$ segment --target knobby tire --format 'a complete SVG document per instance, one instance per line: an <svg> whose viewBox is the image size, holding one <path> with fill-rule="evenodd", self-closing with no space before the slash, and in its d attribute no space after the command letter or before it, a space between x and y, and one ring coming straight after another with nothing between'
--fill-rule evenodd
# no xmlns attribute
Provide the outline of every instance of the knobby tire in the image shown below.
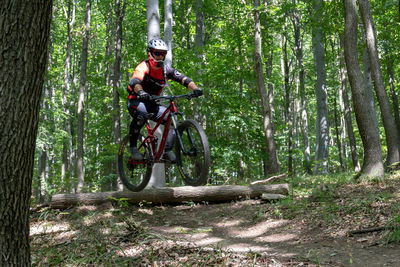
<svg viewBox="0 0 400 267"><path fill-rule="evenodd" d="M136 192L143 190L147 185L151 177L153 164L149 163L150 150L146 142L146 146L142 147L140 151L144 156L144 160L139 163L133 161L128 150L129 146L129 134L124 137L121 143L118 153L118 170L120 178L125 187L131 191ZM138 140L142 140L143 138L140 134Z"/></svg>
<svg viewBox="0 0 400 267"><path fill-rule="evenodd" d="M180 142L176 139L177 164L179 172L182 177L185 184L192 186L198 186L205 185L207 182L210 164L210 154L208 141L205 133L199 122L189 119L180 123L178 127L178 131L181 137L183 145L182 149Z"/></svg>

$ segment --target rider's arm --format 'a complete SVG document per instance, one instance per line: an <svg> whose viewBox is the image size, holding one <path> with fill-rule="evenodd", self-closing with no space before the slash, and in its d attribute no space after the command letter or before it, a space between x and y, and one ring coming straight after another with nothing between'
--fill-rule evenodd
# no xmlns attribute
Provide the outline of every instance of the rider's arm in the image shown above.
<svg viewBox="0 0 400 267"><path fill-rule="evenodd" d="M147 64L143 61L137 66L135 70L129 83L128 90L130 90L131 93L136 93L136 94L141 90L143 90L141 83L143 80L145 75L148 71L148 69Z"/></svg>
<svg viewBox="0 0 400 267"><path fill-rule="evenodd" d="M190 90L193 90L198 89L198 88L194 82L188 77L182 74L175 69L171 67L167 67L166 69L167 77L168 78L181 84L186 87Z"/></svg>

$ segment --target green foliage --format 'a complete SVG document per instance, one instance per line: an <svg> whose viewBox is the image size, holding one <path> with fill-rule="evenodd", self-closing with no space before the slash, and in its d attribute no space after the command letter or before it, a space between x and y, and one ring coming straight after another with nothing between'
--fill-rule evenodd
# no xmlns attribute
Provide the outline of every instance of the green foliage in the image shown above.
<svg viewBox="0 0 400 267"><path fill-rule="evenodd" d="M205 0L202 9L204 16L204 47L196 47L196 7L194 1L175 1L173 3L174 24L173 31L173 66L194 80L204 91L204 97L195 101L183 101L177 103L187 118L195 118L201 122L206 131L210 144L212 161L211 180L213 184L233 183L242 184L266 177L263 166L268 160L261 103L256 89L254 59L254 6L248 1L246 6L239 0ZM41 194L48 196L62 190L74 192L76 184L77 109L84 14L84 2L77 2L75 23L72 27L72 39L71 62L69 66L70 92L65 91L64 76L66 52L67 20L64 8L73 3L63 0L55 0L49 47L49 60L36 149L37 166L34 177L33 186L41 189ZM314 87L316 76L311 41L312 23L312 1L280 1L279 3L262 5L258 8L261 14L262 44L264 67L272 54L272 72L268 76L265 70L265 82L273 87L274 97L272 104L277 150L282 172L287 172L289 159L288 140L289 127L285 112L286 103L281 64L283 53L283 39L287 40L289 75L289 102L294 119L292 160L296 177L304 174L304 148L298 102L301 97L298 88L297 75L302 66L306 72L304 81L309 135L312 160L315 149L316 103ZM85 105L84 159L86 191L112 190L117 186L115 160L118 145L113 132L113 90L112 85L115 39L115 1L93 1ZM330 171L335 172L342 171L335 134L334 99L340 98L338 92L341 85L338 57L343 51L340 42L344 26L342 3L338 1L329 1L324 3L324 30L330 134ZM146 57L147 25L145 0L127 0L123 25L123 41L120 85L118 89L122 135L127 134L130 117L126 109L126 86L136 65ZM392 64L395 78L399 72L397 50L399 42L397 1L370 1L377 31L378 47L382 55L382 65ZM294 32L292 17L295 13L299 15L303 54L303 66L296 63L294 47ZM342 140L343 167L347 170L351 168L350 149L347 140ZM186 92L186 88L171 81L172 92L178 94ZM46 158L45 175L41 177L39 159L44 153ZM353 117L358 149L362 152L362 143ZM64 148L67 148L67 160L64 178L62 173ZM160 3L161 30L163 25L164 6ZM64 92L66 95L68 111L63 107ZM387 151L384 138L382 138L383 152ZM71 129L67 132L65 122L70 122ZM384 137L384 128L380 125L380 134ZM338 125L339 131L344 131L343 125ZM343 110L339 109L338 115L343 116ZM397 89L399 81L395 79L394 83ZM385 67L383 73L388 81Z"/></svg>
<svg viewBox="0 0 400 267"><path fill-rule="evenodd" d="M386 242L389 243L391 242L400 243L400 215L398 215L391 218L391 220L387 223L386 227L388 230L386 233Z"/></svg>

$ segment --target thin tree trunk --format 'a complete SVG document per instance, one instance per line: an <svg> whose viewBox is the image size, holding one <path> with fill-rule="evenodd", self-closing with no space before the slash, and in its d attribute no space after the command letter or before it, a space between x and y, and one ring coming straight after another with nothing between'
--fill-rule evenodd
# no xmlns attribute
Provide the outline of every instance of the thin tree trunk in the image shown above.
<svg viewBox="0 0 400 267"><path fill-rule="evenodd" d="M262 58L261 43L261 36L260 13L257 9L260 4L260 0L254 0L255 9L254 13L255 19L255 64L257 80L257 90L260 97L262 106L264 122L264 129L267 145L268 152L269 170L271 174L280 172L279 164L277 155L276 144L274 138L274 134L271 117L268 96L265 85L264 79Z"/></svg>
<svg viewBox="0 0 400 267"><path fill-rule="evenodd" d="M167 45L169 50L164 62L165 66L172 66L173 54L173 42L172 44L173 38L173 29L172 31L173 23L172 2L172 0L164 0L165 17L164 26L164 41L165 41Z"/></svg>
<svg viewBox="0 0 400 267"><path fill-rule="evenodd" d="M113 106L114 138L114 142L119 145L121 141L121 124L120 111L119 96L118 89L120 88L121 64L122 38L123 40L122 31L122 22L124 18L124 13L125 11L126 1L124 0L121 7L121 0L115 0L116 25L116 29L115 52L113 78ZM117 183L117 187L119 191L123 191L123 185L120 178L118 173ZM118 167L117 157L115 163L115 171Z"/></svg>
<svg viewBox="0 0 400 267"><path fill-rule="evenodd" d="M63 193L65 190L69 191L69 180L68 175L73 167L69 164L71 161L70 157L72 148L71 129L70 102L69 104L70 86L70 75L71 61L72 39L72 35L73 29L75 22L75 16L76 4L73 0L71 8L71 1L68 1L67 11L64 7L64 10L67 21L67 34L66 55L64 65L64 88L62 101L63 109L66 118L64 120L63 126L66 134L63 138L63 149L62 156L61 177L62 189Z"/></svg>
<svg viewBox="0 0 400 267"><path fill-rule="evenodd" d="M86 86L86 78L88 55L88 47L90 26L91 16L91 0L86 0L86 6L85 23L83 39L81 61L80 83L79 87L78 110L78 129L77 152L77 177L78 181L77 190L78 193L82 191L84 184L84 178L85 174L84 165L84 148L83 150L84 142L84 105Z"/></svg>
<svg viewBox="0 0 400 267"><path fill-rule="evenodd" d="M387 65L387 71L389 78L390 94L391 96L394 113L394 116L397 129L400 134L400 120L399 103L397 94L395 89L394 82L394 77L393 68L394 60L392 59L390 59Z"/></svg>
<svg viewBox="0 0 400 267"><path fill-rule="evenodd" d="M300 15L298 11L295 11L292 18L293 28L294 26L295 49L295 53L299 70L298 75L299 86L300 106L300 121L302 130L302 134L304 146L304 165L306 170L308 174L312 173L311 167L310 150L308 123L307 108L307 102L305 90L305 83L304 78L305 74L303 60L303 50L300 29L301 31L300 19ZM296 4L298 1L292 1Z"/></svg>
<svg viewBox="0 0 400 267"><path fill-rule="evenodd" d="M363 166L360 175L373 178L375 177L382 178L384 173L382 158L382 153L379 135L378 128L371 117L374 115L372 110L368 103L368 100L365 93L365 83L359 65L357 49L357 32L358 20L356 0L344 0L345 14L345 24L344 45L345 59L353 97L352 97L358 126L364 149L364 157Z"/></svg>
<svg viewBox="0 0 400 267"><path fill-rule="evenodd" d="M323 34L321 26L316 25L322 25L323 6L323 0L313 0L313 13L314 25L312 29L312 39L314 56L314 60L317 77L315 87L317 102L317 114L316 137L316 144L315 161L314 174L325 174L329 173L329 127L328 118L327 95L326 73L325 64L325 52L323 40Z"/></svg>
<svg viewBox="0 0 400 267"><path fill-rule="evenodd" d="M340 57L341 75L341 94L343 102L344 108L344 116L347 133L348 138L350 147L353 166L354 172L358 172L361 170L358 153L356 145L356 141L354 133L352 117L352 112L348 95L347 77L345 67L344 57L342 56ZM341 47L344 48L343 38L341 38Z"/></svg>
<svg viewBox="0 0 400 267"><path fill-rule="evenodd" d="M42 91L46 66L48 41L50 33L50 27L52 7L52 1L23 1L14 0L1 2L0 10L0 144L0 266L31 266L31 260L29 238L29 209L30 205L36 140Z"/></svg>
<svg viewBox="0 0 400 267"><path fill-rule="evenodd" d="M363 22L366 35L366 40L371 66L372 77L374 81L374 87L381 111L381 115L385 131L387 147L388 148L386 161L386 165L390 167L393 164L400 162L399 139L399 135L391 109L389 99L386 92L383 80L379 57L377 50L375 36L374 27L370 9L369 0L358 0L361 15Z"/></svg>

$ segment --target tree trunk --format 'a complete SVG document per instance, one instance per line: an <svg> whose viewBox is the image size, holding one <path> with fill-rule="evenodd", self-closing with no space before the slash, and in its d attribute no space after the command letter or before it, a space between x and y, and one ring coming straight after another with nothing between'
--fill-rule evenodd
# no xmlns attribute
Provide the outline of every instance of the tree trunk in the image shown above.
<svg viewBox="0 0 400 267"><path fill-rule="evenodd" d="M371 117L374 115L372 110L368 103L365 91L365 83L359 65L357 49L357 30L358 20L356 0L344 0L345 14L345 24L344 47L346 65L353 96L352 97L358 126L364 149L364 157L363 166L360 175L364 176L382 178L384 173L382 158L382 153L378 129Z"/></svg>
<svg viewBox="0 0 400 267"><path fill-rule="evenodd" d="M281 56L281 70L282 76L284 80L282 85L283 87L284 97L285 101L284 106L285 104L284 111L284 120L288 127L287 154L288 152L288 171L291 175L293 172L293 117L291 113L290 85L289 84L289 66L287 52L287 46L286 25L285 28L285 32L280 36L282 37L281 42L281 47L282 51Z"/></svg>
<svg viewBox="0 0 400 267"><path fill-rule="evenodd" d="M152 189L148 189L138 192L111 192L95 193L73 194L61 194L53 195L50 205L53 208L66 208L78 205L97 205L115 200L126 199L127 202L136 204L145 202L155 204L159 204L178 203L186 201L191 201L198 202L202 201L213 202L219 202L230 201L239 199L254 198L260 197L264 193L288 195L289 191L289 184L273 184L271 185L259 185L241 186L235 185L213 186L202 186L194 187L188 186L169 188L170 187Z"/></svg>
<svg viewBox="0 0 400 267"><path fill-rule="evenodd" d="M268 157L269 173L279 173L280 171L279 164L274 136L273 123L271 119L270 108L268 99L268 95L266 89L264 79L263 68L261 42L261 36L260 13L258 9L260 4L260 0L254 0L255 9L254 13L255 21L255 65L257 80L257 90L260 97L262 106L264 122L264 129L266 140L268 152Z"/></svg>
<svg viewBox="0 0 400 267"><path fill-rule="evenodd" d="M84 172L85 174L84 165L84 149L83 151L84 143L84 105L86 86L86 78L88 55L88 47L90 26L91 16L91 0L86 0L86 9L84 30L82 47L81 62L80 83L79 87L78 110L78 129L77 152L77 177L78 181L77 190L78 193L82 191L84 184Z"/></svg>
<svg viewBox="0 0 400 267"><path fill-rule="evenodd" d="M349 99L348 92L347 77L345 68L341 67L340 71L341 79L341 93L344 109L344 116L346 129L350 147L353 166L354 172L359 172L361 169L359 159L354 132L352 117L352 112ZM345 65L343 54L340 58L340 67ZM343 41L345 39L341 38L340 46L343 48L344 46Z"/></svg>
<svg viewBox="0 0 400 267"><path fill-rule="evenodd" d="M325 66L325 52L323 40L323 34L321 26L315 26L318 25L322 25L323 7L323 0L313 0L313 18L312 39L314 56L314 60L317 77L315 87L317 102L317 114L316 137L316 144L315 161L314 174L325 174L329 173L329 126L328 119L327 96L326 71Z"/></svg>
<svg viewBox="0 0 400 267"><path fill-rule="evenodd" d="M374 87L381 111L381 115L385 131L388 151L387 152L386 165L390 167L393 164L400 162L399 141L399 135L394 118L392 113L388 96L386 92L383 80L379 58L376 45L375 35L373 22L370 10L369 0L358 0L361 15L363 22L366 35L366 40L371 66L372 77L374 82Z"/></svg>
<svg viewBox="0 0 400 267"><path fill-rule="evenodd" d="M172 66L173 54L172 47L173 49L173 42L172 44L173 38L173 16L172 9L173 11L172 4L172 0L164 0L165 17L164 24L164 41L165 41L167 45L169 50L165 58L164 62L165 66Z"/></svg>
<svg viewBox="0 0 400 267"><path fill-rule="evenodd" d="M146 0L147 6L147 21L148 37L147 35L148 41L154 38L160 38L160 27L159 4L159 0ZM165 166L162 162L154 164L152 174L149 182L146 188L156 188L165 186ZM161 138L163 127L160 126L156 132L156 136L161 140Z"/></svg>
<svg viewBox="0 0 400 267"><path fill-rule="evenodd" d="M112 80L113 84L113 120L114 140L116 144L120 144L121 140L121 132L120 103L119 105L120 100L118 91L120 87L121 66L121 62L122 40L123 39L122 32L122 23L124 16L126 1L124 0L121 7L121 0L115 0L116 25L116 29L115 52L113 78ZM119 191L123 191L123 186L118 173L117 183L117 187ZM115 160L115 171L118 167L117 157Z"/></svg>
<svg viewBox="0 0 400 267"><path fill-rule="evenodd" d="M52 6L52 1L3 1L0 7L0 132L0 259L0 266L30 266L29 225L29 211L34 161L35 142L37 133L41 98L46 66L47 52Z"/></svg>
<svg viewBox="0 0 400 267"><path fill-rule="evenodd" d="M295 48L295 52L297 63L299 69L298 78L299 94L301 103L300 104L300 121L302 132L304 147L304 165L306 170L308 174L312 174L311 168L310 149L308 125L307 107L307 102L305 88L305 74L303 60L303 51L301 35L300 28L300 16L299 11L295 11L292 18L293 27L294 27ZM298 3L294 0L294 4Z"/></svg>
<svg viewBox="0 0 400 267"><path fill-rule="evenodd" d="M398 96L395 90L394 81L394 77L393 68L394 60L392 59L391 58L387 64L387 71L389 79L390 92L391 96L394 113L395 120L398 133L400 133L400 116L399 105Z"/></svg>

